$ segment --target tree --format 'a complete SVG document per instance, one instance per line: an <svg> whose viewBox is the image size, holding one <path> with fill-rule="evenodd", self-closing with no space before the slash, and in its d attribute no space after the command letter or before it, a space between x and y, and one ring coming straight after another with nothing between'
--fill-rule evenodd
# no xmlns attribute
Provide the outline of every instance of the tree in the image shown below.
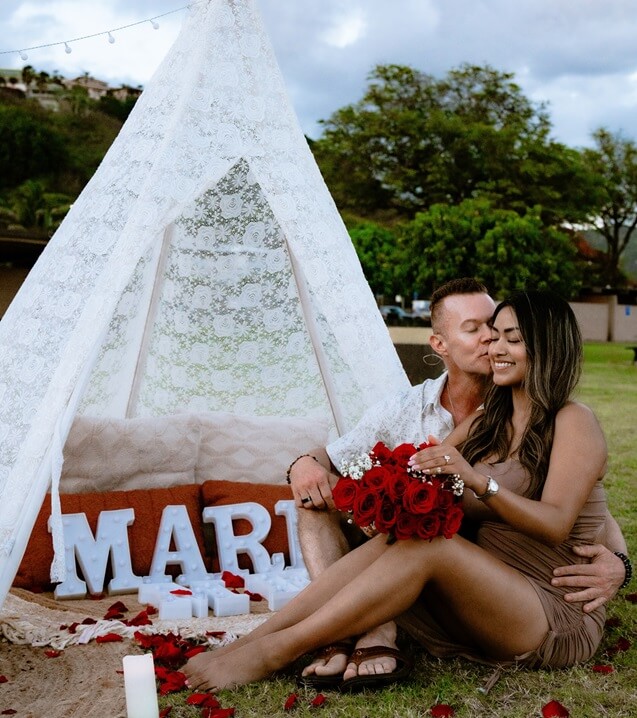
<svg viewBox="0 0 637 718"><path fill-rule="evenodd" d="M52 128L41 108L0 105L0 135L2 139L0 146L0 188L13 187L28 179L37 179L48 175L56 171L65 163L66 153L62 136Z"/></svg>
<svg viewBox="0 0 637 718"><path fill-rule="evenodd" d="M612 287L620 286L624 281L620 267L621 258L637 228L637 146L633 140L626 139L619 133L613 134L602 128L594 132L595 148L584 150L583 154L585 159L601 181L599 204L589 214L590 224L599 231L606 241L606 253L602 275L604 283Z"/></svg>
<svg viewBox="0 0 637 718"><path fill-rule="evenodd" d="M528 100L514 82L512 74L499 72L489 67L464 65L439 80L409 67L388 65L376 67L371 73L368 87L361 101L336 111L324 124L324 134L314 144L315 155L339 208L366 216L391 209L397 217L408 218L436 203L456 204L468 199L486 195L494 206L514 209L523 214L527 207L540 205L545 224L554 224L565 218L575 221L581 218L591 202L592 179L580 154L550 139L551 125L545 108Z"/></svg>
<svg viewBox="0 0 637 718"><path fill-rule="evenodd" d="M487 199L465 200L457 205L435 204L426 212L417 214L413 221L405 226L401 241L405 285L422 296L428 296L435 287L450 279L462 276L472 276L484 282L497 297L514 290L530 287L554 290L568 298L574 296L581 285L579 273L575 260L576 251L568 235L544 225L539 207L528 210L523 216L512 210L495 208Z"/></svg>
<svg viewBox="0 0 637 718"><path fill-rule="evenodd" d="M400 259L397 238L395 233L373 222L363 222L349 229L349 233L362 266L366 278L373 292L377 296L381 295L392 298L401 292L402 287L400 275Z"/></svg>

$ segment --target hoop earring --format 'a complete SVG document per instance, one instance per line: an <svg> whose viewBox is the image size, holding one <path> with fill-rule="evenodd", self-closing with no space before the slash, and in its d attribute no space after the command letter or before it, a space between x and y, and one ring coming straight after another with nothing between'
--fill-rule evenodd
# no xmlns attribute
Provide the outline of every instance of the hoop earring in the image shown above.
<svg viewBox="0 0 637 718"><path fill-rule="evenodd" d="M423 363L427 366L431 367L435 367L441 363L442 363L442 358L438 354L434 353L432 354L427 354L423 356Z"/></svg>

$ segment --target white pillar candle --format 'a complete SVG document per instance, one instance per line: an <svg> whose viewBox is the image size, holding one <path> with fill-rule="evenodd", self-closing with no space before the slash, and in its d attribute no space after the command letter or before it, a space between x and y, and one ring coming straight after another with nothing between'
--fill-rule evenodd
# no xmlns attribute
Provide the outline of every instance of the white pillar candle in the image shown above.
<svg viewBox="0 0 637 718"><path fill-rule="evenodd" d="M158 718L159 712L153 658L151 653L140 655L129 655L123 657L123 665L127 712L127 718Z"/></svg>

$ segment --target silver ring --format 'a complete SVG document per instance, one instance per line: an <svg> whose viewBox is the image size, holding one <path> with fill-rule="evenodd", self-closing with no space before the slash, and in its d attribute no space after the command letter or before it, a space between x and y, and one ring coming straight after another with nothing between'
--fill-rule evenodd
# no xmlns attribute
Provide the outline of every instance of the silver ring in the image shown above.
<svg viewBox="0 0 637 718"><path fill-rule="evenodd" d="M446 464L448 464L451 459L451 456L449 455L444 455L445 463Z"/></svg>
<svg viewBox="0 0 637 718"><path fill-rule="evenodd" d="M442 467L440 466L438 466L436 470L437 474L443 473L442 472Z"/></svg>
<svg viewBox="0 0 637 718"><path fill-rule="evenodd" d="M306 497L302 499L301 498L301 503L304 504L305 504L312 501L311 497Z"/></svg>

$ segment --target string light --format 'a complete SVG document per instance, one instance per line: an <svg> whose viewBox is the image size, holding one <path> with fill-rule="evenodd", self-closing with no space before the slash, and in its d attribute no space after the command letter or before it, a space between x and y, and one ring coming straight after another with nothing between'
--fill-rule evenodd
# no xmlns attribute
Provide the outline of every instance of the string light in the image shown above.
<svg viewBox="0 0 637 718"><path fill-rule="evenodd" d="M0 55L11 54L19 54L22 60L28 60L27 51L35 50L63 45L66 54L70 54L72 50L70 43L78 42L84 40L100 36L107 36L109 44L115 43L115 38L112 33L123 30L149 22L155 30L160 28L157 18L161 18L173 14L200 4L210 0L196 0L188 4L149 19L146 19L108 30L67 40L11 50L0 50Z"/></svg>

